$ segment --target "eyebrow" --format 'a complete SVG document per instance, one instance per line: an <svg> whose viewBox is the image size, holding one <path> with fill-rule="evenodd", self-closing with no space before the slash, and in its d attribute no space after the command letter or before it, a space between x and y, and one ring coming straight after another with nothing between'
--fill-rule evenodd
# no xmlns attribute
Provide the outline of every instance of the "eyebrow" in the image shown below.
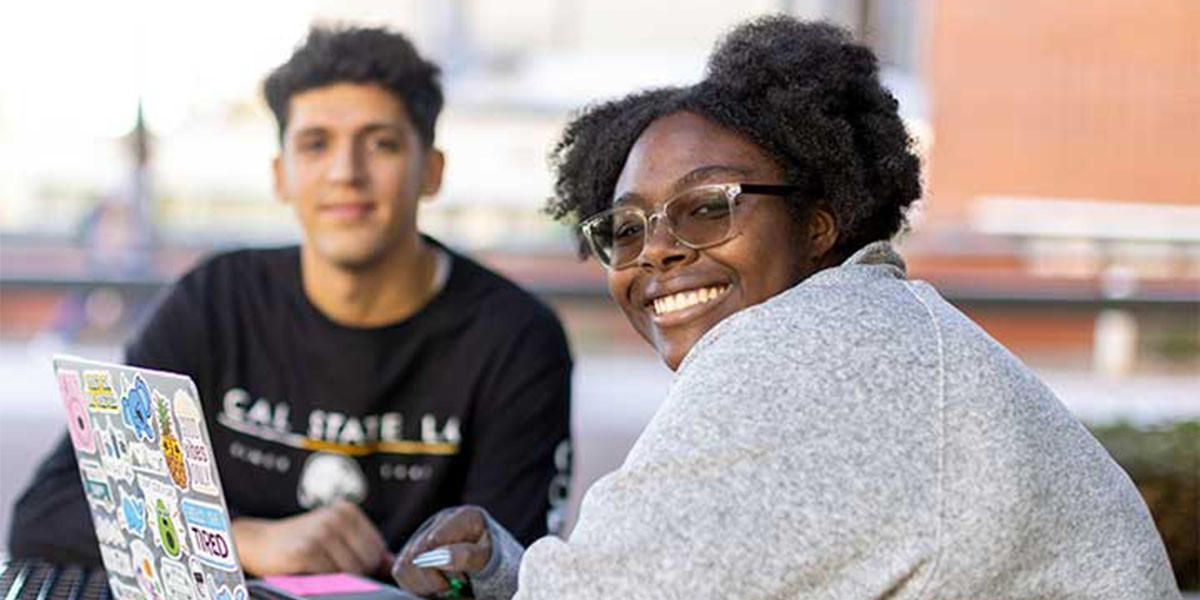
<svg viewBox="0 0 1200 600"><path fill-rule="evenodd" d="M687 189L703 182L718 174L733 174L744 177L749 175L753 172L749 168L731 165L707 165L692 170L674 182L669 189L668 196L673 196ZM613 207L644 198L635 192L627 192L613 201Z"/></svg>
<svg viewBox="0 0 1200 600"><path fill-rule="evenodd" d="M717 174L735 174L743 177L750 175L751 170L748 168L730 165L711 165L698 168L691 171L679 179L672 185L670 190L672 194L677 193L702 182Z"/></svg>
<svg viewBox="0 0 1200 600"><path fill-rule="evenodd" d="M386 131L403 135L406 130L401 124L386 122L370 122L361 127L354 132L354 136L367 135L381 131ZM293 138L300 138L315 135L328 135L330 128L320 125L313 125L297 130L289 136Z"/></svg>

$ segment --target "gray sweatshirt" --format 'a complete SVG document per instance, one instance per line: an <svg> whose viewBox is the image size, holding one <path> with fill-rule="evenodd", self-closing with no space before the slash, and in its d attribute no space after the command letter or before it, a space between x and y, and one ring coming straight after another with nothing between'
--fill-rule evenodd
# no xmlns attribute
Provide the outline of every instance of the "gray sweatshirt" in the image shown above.
<svg viewBox="0 0 1200 600"><path fill-rule="evenodd" d="M515 598L525 600L678 598L697 599L1072 599L1151 600L1180 598L1159 534L1130 479L1028 368L924 283L907 281L903 261L886 242L865 247L840 267L828 269L764 303L731 316L707 333L684 359L668 397L618 470L599 480L586 494L570 541L544 537L524 552L493 525L497 550L488 569L472 578L480 598Z"/></svg>

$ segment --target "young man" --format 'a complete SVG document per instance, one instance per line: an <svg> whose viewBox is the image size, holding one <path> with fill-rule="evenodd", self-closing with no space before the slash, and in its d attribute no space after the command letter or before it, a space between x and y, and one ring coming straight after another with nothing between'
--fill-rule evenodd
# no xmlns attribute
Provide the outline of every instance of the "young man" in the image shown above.
<svg viewBox="0 0 1200 600"><path fill-rule="evenodd" d="M128 363L189 374L199 386L244 568L253 574L345 571L376 574L394 549L439 507L480 504L528 543L557 523L569 462L569 404L571 361L562 328L551 311L519 288L417 231L417 204L439 189L445 158L434 146L434 127L443 101L436 66L422 59L403 36L380 29L315 29L287 62L267 77L265 95L279 123L281 150L273 165L275 193L294 209L304 233L300 247L239 251L217 256L181 278L125 352ZM10 547L13 555L99 565L98 551L69 442L64 436L16 507Z"/></svg>

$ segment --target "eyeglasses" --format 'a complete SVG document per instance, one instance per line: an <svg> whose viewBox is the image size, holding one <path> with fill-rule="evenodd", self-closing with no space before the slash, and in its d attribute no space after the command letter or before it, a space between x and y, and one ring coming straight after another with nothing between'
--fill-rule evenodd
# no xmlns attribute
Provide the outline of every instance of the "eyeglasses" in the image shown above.
<svg viewBox="0 0 1200 600"><path fill-rule="evenodd" d="M743 194L787 196L803 191L800 186L733 183L696 186L670 198L651 214L638 207L624 206L604 211L586 219L580 225L581 232L595 256L608 269L619 269L636 262L642 253L652 229L651 222L660 218L674 238L689 248L700 249L714 246L729 240L739 231L740 219L736 218L735 208Z"/></svg>

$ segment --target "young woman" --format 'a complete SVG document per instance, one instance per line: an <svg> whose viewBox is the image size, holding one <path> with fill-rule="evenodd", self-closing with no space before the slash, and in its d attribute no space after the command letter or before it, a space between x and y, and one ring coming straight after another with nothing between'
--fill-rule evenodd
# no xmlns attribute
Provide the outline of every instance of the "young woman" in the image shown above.
<svg viewBox="0 0 1200 600"><path fill-rule="evenodd" d="M408 543L393 571L401 585L418 594L457 593L467 580L479 598L807 598L863 600L889 598L1040 598L1141 599L1178 597L1161 541L1134 485L1031 371L925 284L906 280L904 263L887 241L901 229L906 208L920 195L919 166L892 97L879 83L875 56L837 28L772 16L738 27L716 48L704 80L693 86L637 94L589 109L569 125L556 151L557 198L550 207L558 218L579 224L581 236L607 270L610 292L634 327L678 374L669 395L620 468L589 489L569 541L546 537L524 550L479 508L464 507L440 513Z"/></svg>

